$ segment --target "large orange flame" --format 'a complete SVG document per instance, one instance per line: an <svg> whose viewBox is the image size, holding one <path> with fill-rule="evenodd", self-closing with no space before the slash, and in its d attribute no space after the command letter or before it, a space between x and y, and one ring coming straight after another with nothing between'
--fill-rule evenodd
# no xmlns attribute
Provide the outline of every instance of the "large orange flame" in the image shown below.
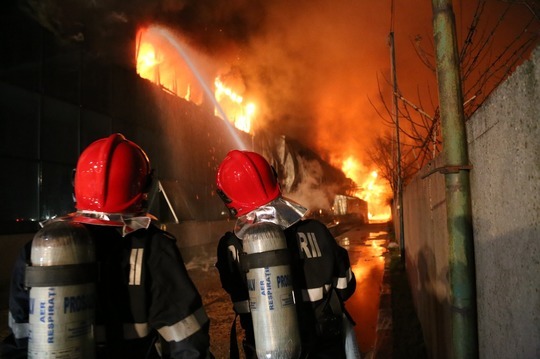
<svg viewBox="0 0 540 359"><path fill-rule="evenodd" d="M256 107L252 102L244 103L244 98L233 90L225 85L219 77L216 77L214 82L215 88L215 96L220 105L236 128L248 133L251 133L251 122L254 116ZM219 116L219 112L217 110L215 114Z"/></svg>
<svg viewBox="0 0 540 359"><path fill-rule="evenodd" d="M388 221L391 217L391 211L388 202L388 198L392 197L390 187L379 179L377 171L368 169L362 166L359 161L352 156L348 156L342 163L341 168L347 177L353 180L357 185L356 191L354 196L358 197L367 202L368 202L369 218L371 222Z"/></svg>
<svg viewBox="0 0 540 359"><path fill-rule="evenodd" d="M162 38L155 34L143 29L139 31L137 38L136 58L137 62L137 72L140 76L149 80L180 97L200 105L203 99L203 92L201 86L198 86L196 79L183 59L177 54L175 49L167 40Z"/></svg>
<svg viewBox="0 0 540 359"><path fill-rule="evenodd" d="M137 65L137 73L143 78L147 79L160 86L169 92L201 106L203 99L203 88L183 58L167 40L154 33L142 29L138 31L136 55ZM245 103L243 97L234 91L230 86L226 85L218 75L215 79L213 84L215 88L215 97L228 120L238 129L250 133L256 106L252 103ZM222 117L222 112L215 108L215 114ZM206 74L211 78L216 74Z"/></svg>

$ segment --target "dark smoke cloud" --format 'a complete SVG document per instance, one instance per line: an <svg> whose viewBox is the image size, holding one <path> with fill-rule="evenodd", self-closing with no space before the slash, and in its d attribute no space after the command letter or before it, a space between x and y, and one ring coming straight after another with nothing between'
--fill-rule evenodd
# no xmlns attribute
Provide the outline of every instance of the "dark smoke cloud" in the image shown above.
<svg viewBox="0 0 540 359"><path fill-rule="evenodd" d="M177 30L188 40L190 45L216 58L228 61L244 79L247 93L263 106L259 112L264 114L263 125L279 129L287 135L323 152L333 152L334 142L355 149L358 142L365 143L363 132L371 133L380 126L366 111L370 111L368 96L377 97L375 92L377 73L388 69L386 42L389 17L389 5L378 2L367 3L345 1L336 4L318 0L293 2L280 1L266 2L244 0L228 1L213 0L203 1L93 0L76 0L67 3L59 0L26 0L23 5L40 23L63 39L85 42L97 47L96 51L108 51L99 44L110 44L122 29L153 23L165 25Z"/></svg>
<svg viewBox="0 0 540 359"><path fill-rule="evenodd" d="M21 7L41 24L62 39L78 41L85 41L89 37L99 37L104 38L114 35L117 27L124 26L138 27L142 25L158 23L182 32L184 36L191 39L193 45L210 53L217 53L234 44L246 43L250 37L257 33L259 26L264 23L265 10L258 1L236 0L227 1L215 0L198 1L194 0L129 0L74 0L69 2L58 0L19 0Z"/></svg>

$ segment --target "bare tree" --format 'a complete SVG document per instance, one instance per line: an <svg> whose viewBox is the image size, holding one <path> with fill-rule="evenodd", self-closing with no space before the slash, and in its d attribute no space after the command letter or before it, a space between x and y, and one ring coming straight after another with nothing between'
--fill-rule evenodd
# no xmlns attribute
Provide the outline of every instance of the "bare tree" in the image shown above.
<svg viewBox="0 0 540 359"><path fill-rule="evenodd" d="M395 148L396 142L390 133L387 133L382 136L377 137L373 142L373 144L367 151L368 156L372 162L377 164L379 170L378 175L389 183L392 190L395 193L397 189L397 164L394 158ZM403 181L406 183L412 178L417 171L416 162L414 159L414 153L410 148L403 153L401 165L402 176Z"/></svg>
<svg viewBox="0 0 540 359"><path fill-rule="evenodd" d="M540 3L536 0L499 0L503 8L494 23L488 27L483 20L488 18L487 0L477 0L472 19L460 50L460 62L464 102L465 121L469 120L472 115L482 104L497 86L506 79L534 48L538 44L540 20ZM427 97L416 94L417 104L410 100L410 94L403 94L399 90L392 95L398 98L397 112L401 145L401 162L402 172L402 180L405 185L414 174L441 151L443 141L440 131L440 116L435 94L431 94ZM368 155L388 181L395 193L397 166L395 139L387 134L375 138ZM412 44L421 62L436 76L434 48L432 41L426 47L422 36L416 35L412 40ZM514 36L508 39L504 32L503 25L510 15L510 11L522 6L528 10ZM379 96L386 113L378 113L382 120L389 128L396 128L395 115L388 104L389 100L385 98L379 83ZM392 87L390 81L386 79L386 86ZM423 104L429 100L428 108Z"/></svg>

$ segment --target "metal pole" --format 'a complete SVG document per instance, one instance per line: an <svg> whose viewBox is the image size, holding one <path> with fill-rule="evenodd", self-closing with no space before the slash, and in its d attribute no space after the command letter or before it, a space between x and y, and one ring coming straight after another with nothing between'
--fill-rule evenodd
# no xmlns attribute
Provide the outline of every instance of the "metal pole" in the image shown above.
<svg viewBox="0 0 540 359"><path fill-rule="evenodd" d="M447 219L449 242L449 272L452 330L452 357L461 359L478 358L478 346L474 251L473 244L472 215L468 166L469 165L459 63L454 14L451 0L432 0L434 36L436 50L437 74L443 142L443 151L446 167L452 166L455 170L445 172Z"/></svg>
<svg viewBox="0 0 540 359"><path fill-rule="evenodd" d="M394 34L391 30L389 37L391 56L391 65L393 89L393 101L394 119L396 130L396 168L397 172L396 185L396 195L397 203L396 207L398 216L399 234L399 240L401 256L401 260L404 261L405 259L404 227L403 220L403 197L402 193L403 189L402 178L401 161L400 138L400 132L398 108L398 103L397 98L398 94L396 66L395 61L395 55Z"/></svg>
<svg viewBox="0 0 540 359"><path fill-rule="evenodd" d="M176 224L180 223L179 222L179 220L173 207L160 181L158 179L158 188L160 192L162 192L168 206L174 218Z"/></svg>

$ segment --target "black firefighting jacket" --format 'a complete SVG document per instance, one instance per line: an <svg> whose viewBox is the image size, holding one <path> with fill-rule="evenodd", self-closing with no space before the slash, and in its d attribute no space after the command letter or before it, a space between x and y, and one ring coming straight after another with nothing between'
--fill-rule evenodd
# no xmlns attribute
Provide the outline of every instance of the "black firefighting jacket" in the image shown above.
<svg viewBox="0 0 540 359"><path fill-rule="evenodd" d="M317 358L344 358L343 341L341 336L336 340L334 334L339 334L339 326L345 310L343 304L355 292L356 280L350 266L348 252L338 244L325 225L315 220L301 220L285 230L287 245L292 257L291 267L298 319L302 343L302 357ZM216 266L219 270L222 287L229 293L235 311L239 316L248 346L254 346L253 330L249 308L249 297L244 274L240 261L242 250L242 241L231 232L227 232L220 240L218 245ZM332 304L337 298L339 302L337 306Z"/></svg>
<svg viewBox="0 0 540 359"><path fill-rule="evenodd" d="M203 307L201 298L184 265L174 237L152 225L147 229L140 229L122 237L118 229L113 227L90 225L86 225L95 243L98 268L97 281L96 322L95 334L98 358L159 358L158 349L164 358L210 358L209 320ZM19 345L26 345L28 333L28 289L24 288L24 269L29 260L31 244L28 243L15 266L12 278L10 298L10 326Z"/></svg>

